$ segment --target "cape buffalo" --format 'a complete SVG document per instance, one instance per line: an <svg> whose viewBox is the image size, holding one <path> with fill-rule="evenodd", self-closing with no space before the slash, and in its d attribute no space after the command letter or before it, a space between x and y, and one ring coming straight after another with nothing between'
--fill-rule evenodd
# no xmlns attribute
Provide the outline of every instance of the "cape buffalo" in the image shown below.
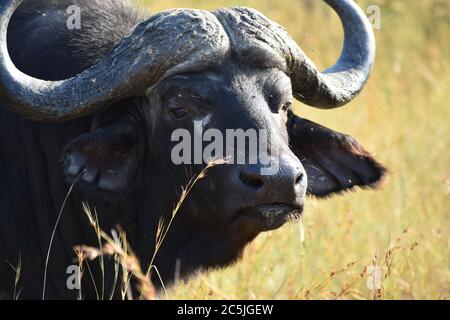
<svg viewBox="0 0 450 320"><path fill-rule="evenodd" d="M345 39L342 55L335 65L323 72L319 71L282 27L255 10L241 7L220 9L212 12L186 9L169 10L144 19L120 0L27 0L1 0L0 7L0 290L4 298L12 298L14 289L20 290L20 298L42 298L47 251L51 236L70 186L76 186L67 200L55 233L47 270L45 299L76 299L77 292L67 287L67 267L74 263L74 246L84 244L96 246L97 238L83 210L82 203L86 202L98 212L102 229L108 231L121 224L144 269L148 266L155 244L155 237L161 217L169 218L183 186L208 163L175 164L171 156L174 147L173 132L183 128L194 135L196 120L220 133L230 129L267 131L270 138L267 144L269 162L278 164L273 174L262 174L263 162L221 165L212 168L194 187L181 208L155 260L163 281L172 283L177 270L182 278L198 270L227 266L238 259L246 245L262 232L278 228L288 221L301 217L306 194L324 197L357 187L376 187L386 170L352 138L294 115L291 109L293 97L310 106L327 109L343 106L357 96L368 79L374 61L375 45L373 31L362 10L351 0L325 0L338 14L343 23ZM68 9L72 4L81 9L81 28L68 28ZM84 298L97 298L89 276L84 276ZM112 290L113 268L108 265L105 271L106 290ZM98 266L92 265L92 278L99 283L103 273ZM20 277L16 285L14 269L20 262Z"/></svg>

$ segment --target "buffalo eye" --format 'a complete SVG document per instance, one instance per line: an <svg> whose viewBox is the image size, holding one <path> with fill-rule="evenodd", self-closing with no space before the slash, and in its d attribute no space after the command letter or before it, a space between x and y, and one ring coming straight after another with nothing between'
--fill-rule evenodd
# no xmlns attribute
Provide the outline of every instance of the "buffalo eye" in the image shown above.
<svg viewBox="0 0 450 320"><path fill-rule="evenodd" d="M180 107L180 108L173 109L171 112L176 119L180 120L186 117L189 113L189 111L185 108Z"/></svg>

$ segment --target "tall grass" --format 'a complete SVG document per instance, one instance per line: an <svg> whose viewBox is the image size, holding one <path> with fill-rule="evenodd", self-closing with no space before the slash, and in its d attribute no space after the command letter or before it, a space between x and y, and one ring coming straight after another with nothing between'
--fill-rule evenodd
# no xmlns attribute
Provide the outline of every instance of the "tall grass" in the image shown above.
<svg viewBox="0 0 450 320"><path fill-rule="evenodd" d="M155 260L177 215L183 204L198 181L205 178L211 168L226 164L228 159L217 159L212 161L197 175L192 177L186 186L182 188L180 198L171 213L170 219L166 222L161 216L156 235L156 242L153 254L147 271L142 270L140 261L134 253L128 243L126 233L119 226L111 231L111 235L101 229L97 212L92 210L87 203L83 203L83 210L87 217L97 236L98 248L83 245L74 247L78 260L79 277L78 282L80 286L77 297L81 301L83 298L83 289L81 285L81 276L87 268L95 289L98 300L113 299L117 298L115 292L118 287L120 290L122 300L132 300L136 299L143 300L152 300L156 298L156 292L151 279L154 272L160 281L158 286L162 288L167 298L171 298L168 294L163 280L160 275L158 268L155 264ZM104 256L114 257L115 265L115 278L111 292L107 298L105 291ZM94 261L98 263L102 272L102 286L100 291L92 274L88 263ZM139 297L133 297L132 292L132 279L136 283L139 293ZM11 267L20 275L20 265L17 268ZM14 291L14 298L16 295L16 288ZM16 285L18 280L16 275Z"/></svg>
<svg viewBox="0 0 450 320"><path fill-rule="evenodd" d="M247 248L243 261L228 269L204 274L178 285L169 291L170 298L207 299L219 298L256 299L334 299L338 298L367 299L410 299L449 298L449 272L450 150L449 139L450 117L450 6L447 0L400 1L384 0L358 0L362 8L375 4L381 8L381 30L376 30L378 48L377 61L371 80L361 96L345 108L331 111L323 111L312 109L298 103L295 110L299 115L354 136L392 171L381 191L361 191L324 201L310 199L303 221L263 235ZM154 12L174 7L212 8L241 5L254 7L285 26L307 54L322 68L329 66L337 59L341 48L343 35L336 15L320 1L309 1L312 6L305 6L305 0L138 0L139 4ZM371 290L368 285L374 266L381 269L382 288Z"/></svg>

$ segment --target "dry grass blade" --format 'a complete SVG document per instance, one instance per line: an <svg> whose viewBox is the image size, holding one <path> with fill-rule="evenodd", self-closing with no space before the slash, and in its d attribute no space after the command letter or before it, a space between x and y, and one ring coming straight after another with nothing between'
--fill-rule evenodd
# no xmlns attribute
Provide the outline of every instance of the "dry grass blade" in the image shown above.
<svg viewBox="0 0 450 320"><path fill-rule="evenodd" d="M156 244L154 252L149 265L150 266L147 272L147 275L151 276L151 271L154 267L154 263L157 255L169 231L172 224L182 205L185 201L191 191L198 181L206 177L207 172L212 168L221 165L228 163L228 159L219 159L212 161L195 177L191 178L186 187L183 187L180 198L172 211L171 218L166 226L162 217L160 220L158 226L156 237ZM162 283L163 287L165 285Z"/></svg>
<svg viewBox="0 0 450 320"><path fill-rule="evenodd" d="M9 266L11 267L15 274L14 284L13 299L14 300L19 300L20 294L22 290L22 288L18 289L18 285L20 280L21 275L22 263L22 256L20 253L19 256L18 262L16 267L15 267L11 264L8 261Z"/></svg>
<svg viewBox="0 0 450 320"><path fill-rule="evenodd" d="M83 170L76 178L70 187L62 204L56 221L52 232L51 235L48 248L45 262L43 282L42 296L42 300L45 300L46 287L47 279L47 274L49 261L52 247L55 235L61 219L68 200L75 186L78 182L81 177L85 172L85 170Z"/></svg>

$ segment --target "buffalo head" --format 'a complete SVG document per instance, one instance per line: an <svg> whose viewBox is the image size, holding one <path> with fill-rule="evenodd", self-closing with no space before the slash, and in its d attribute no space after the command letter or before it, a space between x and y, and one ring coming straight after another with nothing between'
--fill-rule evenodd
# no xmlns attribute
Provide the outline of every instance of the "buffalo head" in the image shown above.
<svg viewBox="0 0 450 320"><path fill-rule="evenodd" d="M140 23L99 63L69 79L57 81L44 81L24 74L15 67L8 54L6 32L9 19L22 0L4 0L0 6L0 99L10 110L34 121L49 122L64 122L89 116L91 130L69 142L62 152L64 174L69 183L76 181L87 197L104 202L124 201L145 203L152 215L158 216L170 212L187 180L203 169L208 161L203 157L207 143L198 147L195 139L184 151L192 151L192 161L174 161L173 154L184 133L192 139L202 130L200 141L212 142L220 135L226 138L228 130L244 133L244 140L250 139L251 132L266 131L268 138L265 145L266 161L257 156L254 162L233 163L210 168L205 179L200 180L191 193L174 225L172 250L175 257L192 257L193 243L211 250L188 267L223 265L233 260L245 245L260 232L274 229L301 215L306 195L326 196L359 186L370 187L379 182L385 170L352 138L323 127L294 115L291 106L294 98L310 106L326 109L343 106L360 93L369 76L375 57L375 42L370 24L358 6L351 0L325 0L340 16L346 34L342 55L335 65L323 72L319 71L282 27L252 9L244 8L221 9L211 13L199 10L172 10L160 13ZM247 147L233 149L232 159L244 154L247 161L252 155ZM273 171L264 175L264 169L275 167Z"/></svg>

